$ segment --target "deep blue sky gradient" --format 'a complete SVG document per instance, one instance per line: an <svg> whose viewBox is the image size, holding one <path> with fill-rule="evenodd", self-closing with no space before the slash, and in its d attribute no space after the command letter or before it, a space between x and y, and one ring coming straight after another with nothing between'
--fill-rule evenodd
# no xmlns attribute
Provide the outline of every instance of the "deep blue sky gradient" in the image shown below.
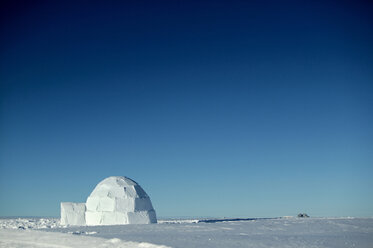
<svg viewBox="0 0 373 248"><path fill-rule="evenodd" d="M256 1L141 1L103 2L12 1L1 5L0 74L0 216L59 216L59 201L84 202L96 184L107 176L124 175L138 181L148 193L159 216L272 217L306 212L312 216L373 216L373 44L373 6L367 1Z"/></svg>

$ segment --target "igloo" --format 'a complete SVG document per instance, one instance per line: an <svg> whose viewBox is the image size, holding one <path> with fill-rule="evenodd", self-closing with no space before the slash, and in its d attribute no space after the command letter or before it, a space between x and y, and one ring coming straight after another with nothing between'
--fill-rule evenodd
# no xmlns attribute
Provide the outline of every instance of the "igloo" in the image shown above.
<svg viewBox="0 0 373 248"><path fill-rule="evenodd" d="M149 197L139 184L132 180L126 177L121 177L113 176L105 179L98 184L87 199L86 203L61 203L61 224L68 225L109 225L132 224L143 224L156 223L157 221L156 214Z"/></svg>

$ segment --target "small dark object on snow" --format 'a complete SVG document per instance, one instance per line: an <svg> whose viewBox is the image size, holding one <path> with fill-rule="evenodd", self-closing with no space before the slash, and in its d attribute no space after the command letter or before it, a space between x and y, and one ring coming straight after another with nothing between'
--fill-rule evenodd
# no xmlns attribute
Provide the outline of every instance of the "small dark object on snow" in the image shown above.
<svg viewBox="0 0 373 248"><path fill-rule="evenodd" d="M302 218L307 218L310 216L305 213L299 213L297 217Z"/></svg>

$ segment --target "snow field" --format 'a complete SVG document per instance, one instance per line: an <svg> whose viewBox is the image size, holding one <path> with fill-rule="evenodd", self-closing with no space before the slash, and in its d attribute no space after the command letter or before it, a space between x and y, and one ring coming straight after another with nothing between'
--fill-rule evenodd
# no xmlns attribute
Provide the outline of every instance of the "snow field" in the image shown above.
<svg viewBox="0 0 373 248"><path fill-rule="evenodd" d="M63 225L60 225L60 219L54 218L0 218L0 229L43 229L50 228L63 227Z"/></svg>
<svg viewBox="0 0 373 248"><path fill-rule="evenodd" d="M44 247L53 248L93 248L91 247L104 248L108 247L113 248L167 248L167 246L157 245L144 242L127 242L116 238L106 239L94 237L80 236L70 234L46 232L31 230L15 230L10 229L6 230L2 229L0 232L0 247L9 248L46 248Z"/></svg>
<svg viewBox="0 0 373 248"><path fill-rule="evenodd" d="M0 229L0 247L72 247L131 247L163 247L186 248L190 247L219 248L257 247L318 248L373 248L373 218L288 218L266 219L230 219L226 220L216 219L163 220L156 224L143 225L139 224L106 226L79 226L61 227L56 219L47 219L0 219L0 225L4 229ZM29 223L33 223L33 227L24 229ZM28 229L43 228L42 232Z"/></svg>

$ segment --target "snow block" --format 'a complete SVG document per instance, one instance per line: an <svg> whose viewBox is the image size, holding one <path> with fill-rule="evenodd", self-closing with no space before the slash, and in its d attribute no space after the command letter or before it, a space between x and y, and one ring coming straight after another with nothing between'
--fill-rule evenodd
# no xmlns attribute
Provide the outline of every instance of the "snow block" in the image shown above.
<svg viewBox="0 0 373 248"><path fill-rule="evenodd" d="M101 225L116 225L126 223L128 223L128 218L125 212L103 212L102 214L102 218Z"/></svg>
<svg viewBox="0 0 373 248"><path fill-rule="evenodd" d="M114 211L115 209L115 205L116 203L114 198L106 197L98 197L92 196L94 197L88 197L86 205L87 205L87 210L92 211Z"/></svg>
<svg viewBox="0 0 373 248"><path fill-rule="evenodd" d="M130 212L135 211L135 198L117 198L116 201L115 211L124 212Z"/></svg>
<svg viewBox="0 0 373 248"><path fill-rule="evenodd" d="M127 213L128 217L128 222L132 224L146 224L155 223L157 222L156 217L155 211L153 210L149 211L143 211L129 212Z"/></svg>
<svg viewBox="0 0 373 248"><path fill-rule="evenodd" d="M85 213L85 217L86 221L85 225L97 225L97 223L101 223L102 221L102 216L101 212L90 211L86 211Z"/></svg>
<svg viewBox="0 0 373 248"><path fill-rule="evenodd" d="M61 202L61 224L64 225L85 225L85 214L86 208L85 203L84 203L83 203Z"/></svg>
<svg viewBox="0 0 373 248"><path fill-rule="evenodd" d="M148 211L153 209L152 205L149 199L150 198L136 198L135 200L135 204L134 204L135 206L134 211Z"/></svg>

